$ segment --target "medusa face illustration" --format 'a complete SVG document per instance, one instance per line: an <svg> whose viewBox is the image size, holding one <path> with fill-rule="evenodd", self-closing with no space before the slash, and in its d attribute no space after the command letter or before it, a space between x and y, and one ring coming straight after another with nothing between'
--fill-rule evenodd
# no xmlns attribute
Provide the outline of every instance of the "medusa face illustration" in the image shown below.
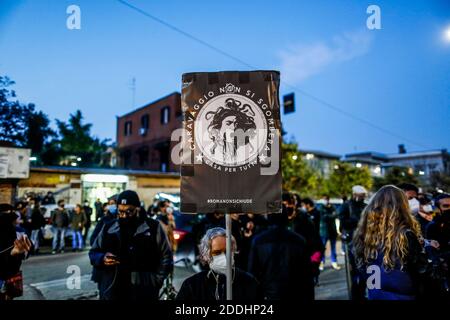
<svg viewBox="0 0 450 320"><path fill-rule="evenodd" d="M246 162L258 152L258 129L262 129L262 135L259 140L264 140L265 127L264 117L260 110L251 100L231 94L229 94L210 102L210 104L204 107L204 112L198 118L202 119L204 124L202 132L206 134L201 141L203 148L203 153L210 158L219 163L232 166Z"/></svg>

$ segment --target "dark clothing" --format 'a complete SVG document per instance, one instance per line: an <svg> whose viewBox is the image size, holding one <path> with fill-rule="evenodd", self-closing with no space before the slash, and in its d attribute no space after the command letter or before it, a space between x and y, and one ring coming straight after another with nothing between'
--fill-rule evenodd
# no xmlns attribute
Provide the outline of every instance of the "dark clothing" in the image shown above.
<svg viewBox="0 0 450 320"><path fill-rule="evenodd" d="M414 214L414 216L417 221L420 225L421 230L423 235L425 239L426 237L426 233L427 227L430 223L430 221L429 221L424 218L418 213Z"/></svg>
<svg viewBox="0 0 450 320"><path fill-rule="evenodd" d="M104 215L103 209L103 205L102 202L98 201L97 201L93 204L95 205L96 217L96 221L99 221Z"/></svg>
<svg viewBox="0 0 450 320"><path fill-rule="evenodd" d="M311 211L307 212L314 225L314 229L318 234L320 230L321 214L320 212L315 206Z"/></svg>
<svg viewBox="0 0 450 320"><path fill-rule="evenodd" d="M52 225L55 227L60 228L67 228L69 225L69 216L66 210L65 209L61 210L59 208L54 210L53 209L51 216Z"/></svg>
<svg viewBox="0 0 450 320"><path fill-rule="evenodd" d="M283 226L274 226L254 238L251 248L248 266L248 271L255 276L260 283L265 298L271 300L288 300L286 299L301 301L314 299L314 288L311 263L309 251L306 247L306 240L301 236L288 230Z"/></svg>
<svg viewBox="0 0 450 320"><path fill-rule="evenodd" d="M15 256L11 256L12 246L14 245L14 241L17 239L16 228L12 225L12 220L7 217L0 215L0 253L0 273L0 281L8 279L18 273L20 269L21 263L25 256L23 254ZM1 252L5 250L5 252Z"/></svg>
<svg viewBox="0 0 450 320"><path fill-rule="evenodd" d="M160 223L151 219L143 218L130 223L126 228L122 219L115 219L109 224L105 224L97 237L89 253L91 264L102 272L98 280L100 299L105 300L157 300L160 289L165 279L173 269L173 255L166 235ZM121 263L115 266L105 266L103 262L106 252L114 254Z"/></svg>
<svg viewBox="0 0 450 320"><path fill-rule="evenodd" d="M43 198L42 203L43 205L56 204L55 197L54 199L53 195L47 195Z"/></svg>
<svg viewBox="0 0 450 320"><path fill-rule="evenodd" d="M112 221L115 220L115 216L109 213L108 212L105 216L98 221L91 235L90 241L90 245L93 246L94 243L96 238L102 229L105 224L107 224Z"/></svg>
<svg viewBox="0 0 450 320"><path fill-rule="evenodd" d="M81 231L84 227L86 223L86 216L84 212L81 212L78 214L74 212L71 218L70 225L72 230L75 231Z"/></svg>
<svg viewBox="0 0 450 320"><path fill-rule="evenodd" d="M292 230L293 231L301 236L305 239L306 243L306 248L310 256L316 252L324 252L324 247L321 240L318 230L316 230L311 218L308 214L298 209L296 216L293 221Z"/></svg>
<svg viewBox="0 0 450 320"><path fill-rule="evenodd" d="M450 222L444 221L441 216L437 216L432 222L430 222L426 229L426 239L431 240L436 240L440 245L440 252L450 252Z"/></svg>
<svg viewBox="0 0 450 320"><path fill-rule="evenodd" d="M31 217L31 221L30 226L31 230L38 230L45 226L46 222L44 217L41 212L40 209L35 207L32 211Z"/></svg>
<svg viewBox="0 0 450 320"><path fill-rule="evenodd" d="M322 238L330 239L331 240L335 240L337 237L337 231L335 219L336 219L338 215L337 214L334 206L332 205L324 205L322 208L320 226L320 234Z"/></svg>
<svg viewBox="0 0 450 320"><path fill-rule="evenodd" d="M184 281L176 298L176 300L189 301L221 301L226 300L226 277L223 275L217 274L212 271L202 271L202 272L195 274ZM232 287L233 300L241 301L244 300L258 300L262 299L261 291L258 288L258 282L252 275L238 268L234 268L233 282Z"/></svg>
<svg viewBox="0 0 450 320"><path fill-rule="evenodd" d="M431 240L436 240L440 245L439 249L436 253L445 261L447 265L446 280L448 283L450 280L450 221L446 221L442 216L437 216L433 221L428 224L426 231L426 239ZM450 283L447 284L450 285Z"/></svg>
<svg viewBox="0 0 450 320"><path fill-rule="evenodd" d="M115 220L116 218L112 214L108 213L105 216L98 221L91 235L90 242L91 247L92 247L95 241L95 240L102 229L105 225L109 228ZM93 266L92 274L91 276L91 280L96 283L100 283L102 281L100 281L102 274L103 269L99 267Z"/></svg>
<svg viewBox="0 0 450 320"><path fill-rule="evenodd" d="M339 216L340 221L340 225L342 233L348 233L352 238L353 233L357 226L361 216L361 214L366 205L363 201L356 201L352 199L343 204L340 209Z"/></svg>
<svg viewBox="0 0 450 320"><path fill-rule="evenodd" d="M83 206L83 210L86 216L86 228L88 228L92 225L91 224L92 208L89 206Z"/></svg>
<svg viewBox="0 0 450 320"><path fill-rule="evenodd" d="M246 216L242 216L240 220L242 225L242 237L240 242L240 246L238 246L239 254L238 258L240 258L236 260L236 265L240 267L243 271L248 269L248 260L252 242L255 236L263 231L267 228L267 220L261 215L255 215L251 218L245 215ZM247 226L251 221L254 226L251 232L252 233L248 233Z"/></svg>
<svg viewBox="0 0 450 320"><path fill-rule="evenodd" d="M424 249L416 237L411 231L407 231L406 235L408 239L408 256L405 264L402 269L399 260L393 270L386 271L382 264L383 260L383 253L380 251L377 258L359 270L362 277L360 284L365 285L367 280L370 275L375 274L373 270L366 271L369 266L377 266L381 272L380 288L368 289L368 300L414 300L424 296L424 285L430 281L429 276L430 271L426 254ZM369 283L374 282L369 280Z"/></svg>

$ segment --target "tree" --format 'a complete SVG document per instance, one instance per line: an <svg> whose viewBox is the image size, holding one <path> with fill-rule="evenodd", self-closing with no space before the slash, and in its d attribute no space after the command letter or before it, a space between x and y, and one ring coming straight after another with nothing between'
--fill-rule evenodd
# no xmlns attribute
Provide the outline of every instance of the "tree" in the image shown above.
<svg viewBox="0 0 450 320"><path fill-rule="evenodd" d="M16 98L15 91L8 88L15 83L7 77L0 76L0 141L10 142L13 145L21 146L25 144L25 138L23 134L23 129L25 125L23 118L23 108L17 100L11 101Z"/></svg>
<svg viewBox="0 0 450 320"><path fill-rule="evenodd" d="M428 187L430 192L435 192L439 189L444 191L445 192L450 192L450 174L443 172L432 172L430 176L430 182Z"/></svg>
<svg viewBox="0 0 450 320"><path fill-rule="evenodd" d="M306 196L316 196L319 192L319 188L323 179L319 173L308 165L302 157L302 155L298 150L297 143L291 142L282 144L282 156L281 165L283 181L283 189L287 191L291 191L299 193Z"/></svg>
<svg viewBox="0 0 450 320"><path fill-rule="evenodd" d="M383 185L398 185L402 183L409 183L417 185L419 184L419 180L417 176L413 174L409 168L395 166L388 169L383 177L376 177L374 180L374 189L376 190L380 189Z"/></svg>
<svg viewBox="0 0 450 320"><path fill-rule="evenodd" d="M108 146L108 140L100 140L99 138L91 136L91 132L92 124L87 123L83 123L84 118L81 111L77 110L74 114L71 114L67 123L63 121L56 120L60 138L58 142L60 153L60 164L65 165L70 165L75 161L77 165L88 166L97 166L101 163L102 155L106 150Z"/></svg>
<svg viewBox="0 0 450 320"><path fill-rule="evenodd" d="M27 105L23 105L18 101L13 99L16 97L15 91L8 88L15 83L7 77L0 77L0 141L5 141L14 146L30 148L32 151L32 155L40 157L49 139L55 136L55 132L50 127L50 121L47 115L41 111L36 111L35 105L31 103Z"/></svg>
<svg viewBox="0 0 450 320"><path fill-rule="evenodd" d="M326 187L325 188L327 194L332 197L340 197L351 194L351 190L354 185L360 185L364 186L368 190L370 190L373 182L369 169L365 167L358 168L348 163L340 162L336 162L333 166L333 170L328 178L325 183Z"/></svg>
<svg viewBox="0 0 450 320"><path fill-rule="evenodd" d="M57 135L54 130L50 128L50 121L47 115L41 111L35 111L35 107L34 104L29 104L25 118L26 125L25 128L25 132L26 146L30 148L33 155L40 156L44 150L49 147L49 139L53 138Z"/></svg>

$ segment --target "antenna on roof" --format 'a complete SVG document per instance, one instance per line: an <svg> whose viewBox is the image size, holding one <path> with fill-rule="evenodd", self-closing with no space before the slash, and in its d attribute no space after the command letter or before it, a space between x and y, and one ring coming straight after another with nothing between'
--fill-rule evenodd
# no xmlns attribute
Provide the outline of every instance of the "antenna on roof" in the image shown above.
<svg viewBox="0 0 450 320"><path fill-rule="evenodd" d="M132 92L132 106L131 106L133 110L135 107L135 102L136 86L136 79L134 76L131 81L131 85L130 88Z"/></svg>

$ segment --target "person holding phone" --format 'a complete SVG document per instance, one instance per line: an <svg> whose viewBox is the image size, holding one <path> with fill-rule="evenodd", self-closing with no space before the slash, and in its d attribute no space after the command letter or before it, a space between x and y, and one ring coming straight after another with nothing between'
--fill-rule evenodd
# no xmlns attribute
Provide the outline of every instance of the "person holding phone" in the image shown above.
<svg viewBox="0 0 450 320"><path fill-rule="evenodd" d="M164 281L173 269L173 254L167 236L159 222L146 217L145 211L140 205L140 201L136 192L128 190L121 193L118 197L118 218L106 223L97 236L89 253L91 264L102 272L98 280L100 300L119 300L148 301L157 300Z"/></svg>
<svg viewBox="0 0 450 320"><path fill-rule="evenodd" d="M22 295L21 276L20 268L22 262L26 257L28 253L32 250L32 243L25 234L17 236L15 222L17 218L14 207L8 204L0 204L0 300L11 300L16 297Z"/></svg>

